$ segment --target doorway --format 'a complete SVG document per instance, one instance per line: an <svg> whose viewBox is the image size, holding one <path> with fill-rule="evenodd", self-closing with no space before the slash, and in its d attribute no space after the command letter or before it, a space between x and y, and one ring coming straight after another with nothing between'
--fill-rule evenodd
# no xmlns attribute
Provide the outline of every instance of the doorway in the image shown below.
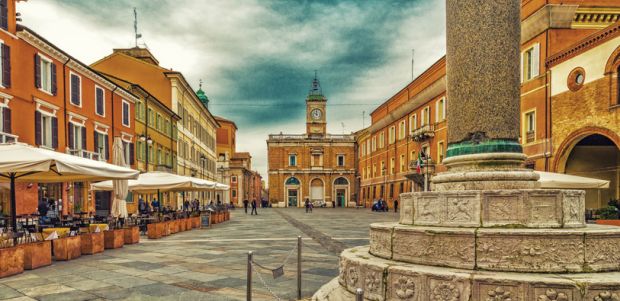
<svg viewBox="0 0 620 301"><path fill-rule="evenodd" d="M346 201L346 189L337 189L336 192L336 196L337 206L340 207L345 207Z"/></svg>
<svg viewBox="0 0 620 301"><path fill-rule="evenodd" d="M298 190L296 189L288 189L288 206L291 207L297 207L298 203Z"/></svg>

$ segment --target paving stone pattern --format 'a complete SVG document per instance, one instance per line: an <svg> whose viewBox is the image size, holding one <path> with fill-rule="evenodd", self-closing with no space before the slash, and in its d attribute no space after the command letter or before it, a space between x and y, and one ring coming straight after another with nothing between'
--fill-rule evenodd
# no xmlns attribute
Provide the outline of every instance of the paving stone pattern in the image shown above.
<svg viewBox="0 0 620 301"><path fill-rule="evenodd" d="M284 209L259 209L259 216L245 215L242 210L233 211L231 221L207 229L184 232L158 240L149 240L143 236L140 244L127 246L116 250L106 250L103 254L89 255L67 262L56 262L50 266L0 280L0 300L28 301L35 300L245 300L247 252L253 251L256 262L269 267L277 267L296 244L296 236L303 235L303 296L308 297L338 274L339 249L368 244L369 223L385 221L396 221L399 217L392 212L386 213L373 213L364 209L316 208L312 214L306 214L303 209L289 208ZM271 289L283 300L293 300L296 295L296 254L292 255L285 267L285 276L273 280L269 271L261 271L263 277ZM275 299L254 275L253 288L253 300L271 300Z"/></svg>

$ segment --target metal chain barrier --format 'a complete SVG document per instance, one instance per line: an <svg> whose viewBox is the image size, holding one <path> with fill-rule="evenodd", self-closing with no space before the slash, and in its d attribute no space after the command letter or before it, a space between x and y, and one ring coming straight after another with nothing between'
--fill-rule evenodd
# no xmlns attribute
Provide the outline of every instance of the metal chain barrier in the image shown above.
<svg viewBox="0 0 620 301"><path fill-rule="evenodd" d="M302 243L301 236L298 236L297 243L286 255L282 263L275 268L266 267L254 261L252 252L248 252L248 264L247 287L247 301L251 301L252 297L252 277L251 277L253 269L262 284L274 298L274 300L281 301L282 299L270 288L260 272L258 268L265 270L271 271L273 278L275 279L284 275L284 268L288 262L292 254L297 250L298 259L297 260L297 296L299 300L301 297L301 253Z"/></svg>
<svg viewBox="0 0 620 301"><path fill-rule="evenodd" d="M275 293L267 284L265 280L263 278L261 274L255 267L259 265L252 261L251 263L254 268L253 269L260 281L267 290L274 298L274 300L281 301L282 299L278 296Z"/></svg>

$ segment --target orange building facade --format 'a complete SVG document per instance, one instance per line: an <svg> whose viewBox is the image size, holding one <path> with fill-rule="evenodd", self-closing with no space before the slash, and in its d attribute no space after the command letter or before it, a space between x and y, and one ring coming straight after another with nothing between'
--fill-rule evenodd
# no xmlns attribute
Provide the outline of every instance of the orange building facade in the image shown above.
<svg viewBox="0 0 620 301"><path fill-rule="evenodd" d="M15 1L8 1L8 17L7 24L1 24L0 37L2 45L2 86L0 86L0 99L1 115L0 142L5 143L15 141L95 160L111 161L111 150L114 137L121 137L126 154L126 160L134 167L133 149L135 141L134 104L137 98L126 90L110 81L25 26L17 25L15 18ZM63 215L75 212L95 212L96 203L105 199L95 200L88 188L89 183L78 182L74 183L51 183L47 184L27 183L17 185L17 215L36 214L38 202L48 200L57 201ZM8 206L3 202L3 211L8 211Z"/></svg>

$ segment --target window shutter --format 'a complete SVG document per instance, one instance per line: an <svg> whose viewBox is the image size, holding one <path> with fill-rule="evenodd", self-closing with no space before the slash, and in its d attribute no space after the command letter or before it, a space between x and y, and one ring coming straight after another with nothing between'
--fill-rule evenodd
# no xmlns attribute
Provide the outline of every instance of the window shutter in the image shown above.
<svg viewBox="0 0 620 301"><path fill-rule="evenodd" d="M133 143L129 143L129 161L132 166L134 163L134 145Z"/></svg>
<svg viewBox="0 0 620 301"><path fill-rule="evenodd" d="M105 159L107 160L109 157L109 144L108 135L103 135L104 139L104 149Z"/></svg>
<svg viewBox="0 0 620 301"><path fill-rule="evenodd" d="M10 53L10 48L7 44L2 44L1 54L2 56L2 85L6 88L10 87L11 85L11 74Z"/></svg>
<svg viewBox="0 0 620 301"><path fill-rule="evenodd" d="M57 95L57 79L56 64L51 63L51 92L53 95Z"/></svg>
<svg viewBox="0 0 620 301"><path fill-rule="evenodd" d="M438 122L439 120L439 114L438 116L439 110L439 102L440 100L436 102L436 108L435 117L435 121Z"/></svg>
<svg viewBox="0 0 620 301"><path fill-rule="evenodd" d="M74 126L70 123L69 122L68 131L68 140L69 140L67 144L70 149L74 149Z"/></svg>
<svg viewBox="0 0 620 301"><path fill-rule="evenodd" d="M82 142L81 149L87 149L87 134L86 127L81 127L82 135Z"/></svg>
<svg viewBox="0 0 620 301"><path fill-rule="evenodd" d="M538 76L540 72L540 45L538 42L536 45L535 43L532 53L532 73L530 78L533 78Z"/></svg>
<svg viewBox="0 0 620 301"><path fill-rule="evenodd" d="M37 111L35 111L35 144L37 145L41 145L41 113Z"/></svg>
<svg viewBox="0 0 620 301"><path fill-rule="evenodd" d="M52 117L52 146L55 150L58 146L58 121L56 117Z"/></svg>
<svg viewBox="0 0 620 301"><path fill-rule="evenodd" d="M3 110L3 114L4 118L3 123L3 132L8 133L12 133L11 126L11 112L10 108L6 107Z"/></svg>
<svg viewBox="0 0 620 301"><path fill-rule="evenodd" d="M102 115L104 114L103 105L103 90L100 89L96 89L96 103L97 109L96 107L97 113L97 114Z"/></svg>
<svg viewBox="0 0 620 301"><path fill-rule="evenodd" d="M97 131L94 131L94 136L93 134L94 140L94 152L99 153L100 153L99 151L99 147L98 143L99 145L98 135L99 135Z"/></svg>
<svg viewBox="0 0 620 301"><path fill-rule="evenodd" d="M79 88L80 82L79 77L72 75L71 74L70 81L70 87L71 103L76 105L80 105L79 92Z"/></svg>
<svg viewBox="0 0 620 301"><path fill-rule="evenodd" d="M1 27L5 30L8 30L8 0L1 0L0 3L0 23Z"/></svg>
<svg viewBox="0 0 620 301"><path fill-rule="evenodd" d="M35 71L34 69L35 79L35 87L38 89L42 88L41 87L41 59L39 55L35 53L34 58L35 62L34 65Z"/></svg>

